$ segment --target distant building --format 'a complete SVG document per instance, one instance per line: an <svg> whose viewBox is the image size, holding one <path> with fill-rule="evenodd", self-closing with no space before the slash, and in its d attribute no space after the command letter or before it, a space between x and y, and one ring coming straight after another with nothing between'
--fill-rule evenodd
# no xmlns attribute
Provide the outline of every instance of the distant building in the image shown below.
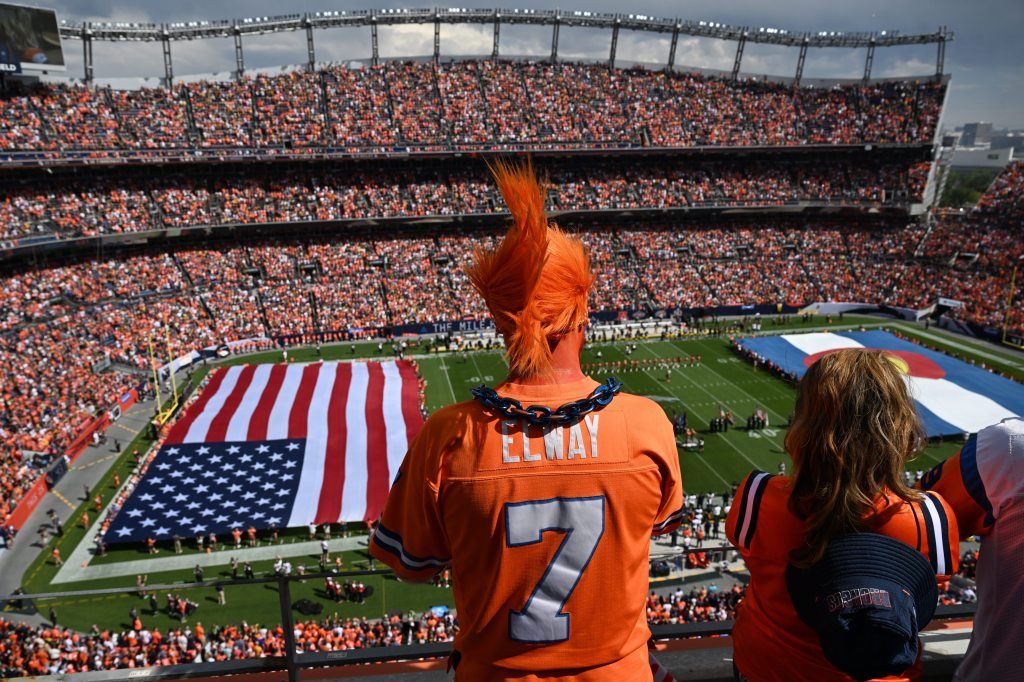
<svg viewBox="0 0 1024 682"><path fill-rule="evenodd" d="M968 149L960 148L955 151L952 162L953 168L1002 168L1015 158L1014 150L1007 148L997 150L983 149Z"/></svg>
<svg viewBox="0 0 1024 682"><path fill-rule="evenodd" d="M1020 132L1003 132L1001 133L996 133L992 135L990 149L994 150L1001 149L1012 148L1018 150L1024 150L1024 133Z"/></svg>
<svg viewBox="0 0 1024 682"><path fill-rule="evenodd" d="M961 138L961 146L966 147L976 147L987 146L991 143L992 133L992 124L989 122L976 122L965 124Z"/></svg>

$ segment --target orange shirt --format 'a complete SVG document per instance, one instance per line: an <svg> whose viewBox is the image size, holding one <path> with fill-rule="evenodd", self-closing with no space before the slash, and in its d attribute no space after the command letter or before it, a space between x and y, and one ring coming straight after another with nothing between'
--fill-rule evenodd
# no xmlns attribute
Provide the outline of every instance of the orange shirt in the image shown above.
<svg viewBox="0 0 1024 682"><path fill-rule="evenodd" d="M646 649L649 632L645 615L650 536L673 530L682 519L682 488L672 428L660 406L646 398L624 394L569 427L526 426L524 421L500 419L473 400L439 410L426 422L403 462L369 546L372 554L407 579L426 580L450 563L460 627L454 648L462 655L456 679L552 679L562 675L583 680L651 680ZM554 407L589 395L598 383L586 379L566 384L534 386L505 383L496 389L501 396L518 398L524 406L539 404ZM523 677L523 671L535 672L537 677Z"/></svg>
<svg viewBox="0 0 1024 682"><path fill-rule="evenodd" d="M785 577L791 551L804 543L804 521L788 509L792 478L753 471L742 482L726 520L726 536L739 549L750 573L750 583L738 610L733 632L735 662L741 673L752 682L772 681L789 682L828 680L852 681L829 662L822 652L817 633L797 616L787 589ZM929 494L926 500L910 504L892 495L880 497L875 506L876 519L868 524L872 531L904 542L929 558L940 582L955 573L959 563L956 519L948 505L939 495ZM917 669L887 680L918 680L921 672Z"/></svg>

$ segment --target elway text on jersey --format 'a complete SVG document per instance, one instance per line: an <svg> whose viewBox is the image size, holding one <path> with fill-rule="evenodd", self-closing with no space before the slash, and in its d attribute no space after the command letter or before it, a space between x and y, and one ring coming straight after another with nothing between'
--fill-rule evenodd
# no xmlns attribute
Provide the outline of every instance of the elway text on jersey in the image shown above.
<svg viewBox="0 0 1024 682"><path fill-rule="evenodd" d="M599 414L590 414L568 426L547 425L543 426L532 426L525 420L501 420L501 436L502 464L510 464L525 462L539 462L543 460L582 459L596 459L598 455L598 438Z"/></svg>

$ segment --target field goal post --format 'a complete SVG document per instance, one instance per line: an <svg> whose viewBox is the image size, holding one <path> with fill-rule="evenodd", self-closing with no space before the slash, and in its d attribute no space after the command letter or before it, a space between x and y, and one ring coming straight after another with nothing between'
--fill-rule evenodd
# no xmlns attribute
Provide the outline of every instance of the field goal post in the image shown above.
<svg viewBox="0 0 1024 682"><path fill-rule="evenodd" d="M1005 345L1024 350L1024 313L1019 309L1024 304L1024 273L1021 272L1021 268L1024 263L1024 254L1015 261L1008 291L1004 316L1001 341Z"/></svg>

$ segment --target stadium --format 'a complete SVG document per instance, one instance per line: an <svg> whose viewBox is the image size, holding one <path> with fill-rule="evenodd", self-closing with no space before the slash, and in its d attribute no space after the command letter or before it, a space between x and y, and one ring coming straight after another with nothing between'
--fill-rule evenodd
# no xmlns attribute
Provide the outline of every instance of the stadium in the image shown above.
<svg viewBox="0 0 1024 682"><path fill-rule="evenodd" d="M749 576L721 527L738 485L752 469L784 473L796 382L816 355L840 347L880 348L902 361L929 439L905 474L910 482L957 453L970 433L1024 411L1024 163L1006 165L970 211L939 209L952 152L941 139L951 76L943 71L948 28L925 34L802 32L623 14L549 10L369 10L166 24L59 21L53 12L0 4L2 91L0 98L0 527L0 674L97 680L261 675L273 678L441 679L458 625L449 570L426 584L403 583L370 556L367 542L406 451L427 417L507 377L503 340L465 269L475 248L497 245L510 220L489 168L497 159L530 160L550 182L545 201L553 219L584 242L597 273L582 364L587 374L658 402L674 425L690 528L651 541L648 613L659 655L677 679L733 679L722 653ZM964 542L960 572L939 596L942 627L960 633L958 648L935 632L925 646L925 679L948 679L968 644L978 544ZM118 87L94 79L93 44L102 42L160 44L165 75ZM307 57L301 65L254 72L245 69L249 36L304 31ZM175 74L174 54L188 40L232 40L236 70L203 78ZM808 49L863 49L862 79L804 77ZM724 42L735 50L731 72L676 65L677 42L693 36ZM338 28L370 33L371 54L362 61L318 62L316 36ZM440 31L451 24L491 27L494 51L488 56L443 58ZM383 58L377 31L409 25L434 29L433 55ZM875 78L875 51L909 46L934 52L934 72ZM572 62L558 56L562 28L599 29L610 40L607 59ZM671 41L663 64L633 64L616 57L620 31ZM792 74L749 75L742 59L750 44L786 47L797 65ZM550 34L550 57L505 57L501 39L512 27ZM65 62L53 42L83 52L83 79L55 78Z"/></svg>

